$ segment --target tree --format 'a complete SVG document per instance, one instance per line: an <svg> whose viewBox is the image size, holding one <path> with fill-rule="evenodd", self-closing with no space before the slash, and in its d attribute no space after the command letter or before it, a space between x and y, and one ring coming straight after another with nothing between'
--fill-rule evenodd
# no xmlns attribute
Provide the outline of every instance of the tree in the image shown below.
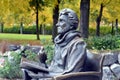
<svg viewBox="0 0 120 80"><path fill-rule="evenodd" d="M52 35L52 39L54 43L54 39L57 35L57 29L56 25L58 21L59 12L59 8L60 0L56 0L56 3L54 4L53 13L53 22Z"/></svg>
<svg viewBox="0 0 120 80"><path fill-rule="evenodd" d="M28 2L30 1L28 0L19 0L21 1L17 0L8 0L9 2L9 8L8 8L10 12L10 14L14 20L13 23L14 24L19 24L20 27L19 28L20 33L22 34L23 32L23 24L25 23L25 19L27 15L28 16L30 12L30 7ZM9 15L8 17L10 17ZM19 3L19 4L18 5L18 3ZM17 5L17 6L16 7L16 5Z"/></svg>
<svg viewBox="0 0 120 80"><path fill-rule="evenodd" d="M31 14L29 13L31 13L29 5L28 1L29 3L29 0L1 0L0 3L1 7L0 8L0 13L1 11L0 16L0 24L2 21L2 26L4 22L5 27L11 27L9 26L19 25L19 27L21 23L25 23L26 21L26 23L30 22L31 18L27 16L30 16Z"/></svg>
<svg viewBox="0 0 120 80"><path fill-rule="evenodd" d="M9 9L8 3L9 5L9 1L7 0L1 0L0 3L1 7L0 5L0 33L4 32L3 31L5 20L6 19L8 14L9 14L8 7Z"/></svg>
<svg viewBox="0 0 120 80"><path fill-rule="evenodd" d="M45 1L43 0L30 0L30 3L29 1L31 8L35 11L36 17L36 28L37 40L40 40L39 33L39 27L38 29L39 22L38 24L39 20L38 17L39 11L40 9L40 11L44 9L42 8L45 4Z"/></svg>
<svg viewBox="0 0 120 80"><path fill-rule="evenodd" d="M96 23L96 36L100 36L100 24L103 13L103 11L104 7L105 7L109 4L111 4L109 3L113 1L109 0L104 0L100 1L92 0L93 2L99 5L100 3L100 8L98 16L97 14Z"/></svg>
<svg viewBox="0 0 120 80"><path fill-rule="evenodd" d="M102 2L100 6L100 10L99 14L96 19L96 36L100 36L100 25L102 14L104 5L103 4Z"/></svg>
<svg viewBox="0 0 120 80"><path fill-rule="evenodd" d="M80 28L81 34L83 38L88 38L89 32L89 16L90 4L90 0L81 0L80 7L80 15L81 13L80 22Z"/></svg>
<svg viewBox="0 0 120 80"><path fill-rule="evenodd" d="M112 28L113 30L111 32L113 32L115 33L118 34L118 22L120 21L118 20L120 17L119 14L120 14L120 9L119 8L120 7L119 3L120 4L120 0L114 0L109 4L109 6L106 6L107 9L107 11L110 16L106 16L108 18L109 22L112 22ZM113 25L113 22L115 22L115 25ZM113 29L115 27L115 29ZM115 30L114 32L113 30ZM113 26L114 26L114 27Z"/></svg>

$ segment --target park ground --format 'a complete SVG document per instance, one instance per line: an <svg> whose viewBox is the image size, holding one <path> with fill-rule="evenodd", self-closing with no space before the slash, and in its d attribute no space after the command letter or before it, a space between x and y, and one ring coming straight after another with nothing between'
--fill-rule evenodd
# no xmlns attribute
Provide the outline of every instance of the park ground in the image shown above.
<svg viewBox="0 0 120 80"><path fill-rule="evenodd" d="M44 45L45 42L52 39L51 36L52 35L40 35L40 40L38 40L36 39L36 35L34 34L35 35L27 34L12 34L0 33L0 51L1 51L5 50L3 49L12 44L19 45L27 45L28 44L32 46L33 45Z"/></svg>
<svg viewBox="0 0 120 80"><path fill-rule="evenodd" d="M40 40L38 40L36 39L36 35L34 34L35 35L27 34L12 34L0 33L0 43L5 43L3 42L14 44L23 44L24 45L25 44L38 45L42 44L42 41L51 40L51 35L40 35Z"/></svg>

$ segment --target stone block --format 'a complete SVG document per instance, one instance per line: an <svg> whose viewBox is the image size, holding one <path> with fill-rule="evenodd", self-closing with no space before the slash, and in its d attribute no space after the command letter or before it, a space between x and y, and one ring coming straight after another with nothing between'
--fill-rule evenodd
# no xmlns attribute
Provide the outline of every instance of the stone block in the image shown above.
<svg viewBox="0 0 120 80"><path fill-rule="evenodd" d="M106 53L105 56L105 60L104 58L103 65L106 66L110 66L110 65L115 63L118 62L118 54L114 53Z"/></svg>
<svg viewBox="0 0 120 80"><path fill-rule="evenodd" d="M20 45L9 45L8 48L10 51L15 51L19 49L20 49Z"/></svg>
<svg viewBox="0 0 120 80"><path fill-rule="evenodd" d="M103 75L102 80L116 80L115 77L111 71L109 67L105 66L107 67L103 67Z"/></svg>
<svg viewBox="0 0 120 80"><path fill-rule="evenodd" d="M118 62L120 65L120 54L118 54Z"/></svg>
<svg viewBox="0 0 120 80"><path fill-rule="evenodd" d="M120 65L115 63L116 64L111 65L110 68L117 78L120 80Z"/></svg>

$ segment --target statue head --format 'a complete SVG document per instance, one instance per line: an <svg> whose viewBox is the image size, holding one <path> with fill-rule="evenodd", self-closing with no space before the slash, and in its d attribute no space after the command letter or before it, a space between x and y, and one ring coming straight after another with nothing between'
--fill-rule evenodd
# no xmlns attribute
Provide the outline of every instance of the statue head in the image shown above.
<svg viewBox="0 0 120 80"><path fill-rule="evenodd" d="M79 21L77 16L75 12L72 10L68 8L64 8L66 9L62 9L59 14L58 23L56 24L58 31L59 34L63 34L71 30L76 30L78 26Z"/></svg>

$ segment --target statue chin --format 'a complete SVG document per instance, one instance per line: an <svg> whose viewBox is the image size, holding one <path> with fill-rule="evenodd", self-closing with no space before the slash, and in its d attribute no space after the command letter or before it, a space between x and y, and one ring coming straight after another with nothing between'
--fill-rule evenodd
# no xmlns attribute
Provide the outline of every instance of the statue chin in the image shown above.
<svg viewBox="0 0 120 80"><path fill-rule="evenodd" d="M58 27L57 30L58 30L58 34L59 34L63 33L63 29L60 27Z"/></svg>
<svg viewBox="0 0 120 80"><path fill-rule="evenodd" d="M56 28L58 29L58 34L64 34L70 30L68 29L63 29L60 27Z"/></svg>

